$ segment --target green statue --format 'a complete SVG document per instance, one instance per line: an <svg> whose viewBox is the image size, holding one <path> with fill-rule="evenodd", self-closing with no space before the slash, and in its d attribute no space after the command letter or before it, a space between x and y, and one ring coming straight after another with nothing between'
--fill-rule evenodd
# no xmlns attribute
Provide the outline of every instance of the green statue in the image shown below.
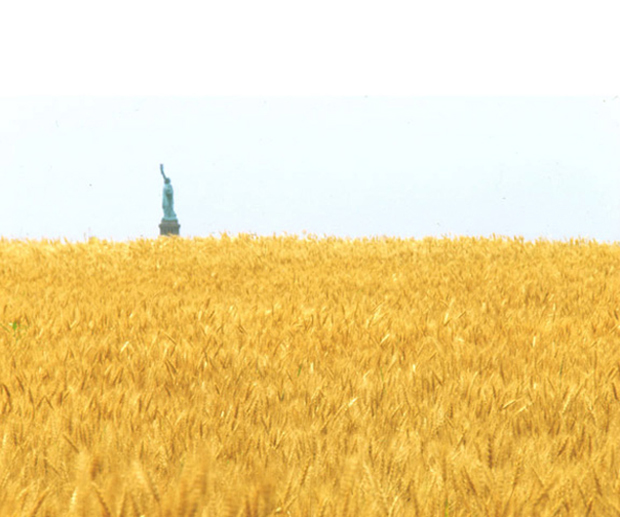
<svg viewBox="0 0 620 517"><path fill-rule="evenodd" d="M164 213L163 221L177 221L177 217L174 208L173 193L173 189L170 178L165 175L164 171L163 164L160 164L160 170L162 175L164 179L163 198L163 203L162 205Z"/></svg>

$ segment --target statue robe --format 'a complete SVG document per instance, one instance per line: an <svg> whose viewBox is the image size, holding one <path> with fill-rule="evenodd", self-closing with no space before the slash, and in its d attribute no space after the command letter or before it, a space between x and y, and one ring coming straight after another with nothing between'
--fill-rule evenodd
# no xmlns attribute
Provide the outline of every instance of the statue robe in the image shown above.
<svg viewBox="0 0 620 517"><path fill-rule="evenodd" d="M165 183L163 190L163 203L162 205L164 213L163 220L176 220L177 217L174 211L173 193L173 189L171 183Z"/></svg>

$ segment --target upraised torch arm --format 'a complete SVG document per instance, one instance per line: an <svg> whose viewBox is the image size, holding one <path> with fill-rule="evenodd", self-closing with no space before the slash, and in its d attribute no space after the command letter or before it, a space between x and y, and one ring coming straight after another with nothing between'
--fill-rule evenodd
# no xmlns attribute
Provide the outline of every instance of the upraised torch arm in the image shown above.
<svg viewBox="0 0 620 517"><path fill-rule="evenodd" d="M164 172L164 168L163 164L160 164L160 171L165 181L167 178Z"/></svg>

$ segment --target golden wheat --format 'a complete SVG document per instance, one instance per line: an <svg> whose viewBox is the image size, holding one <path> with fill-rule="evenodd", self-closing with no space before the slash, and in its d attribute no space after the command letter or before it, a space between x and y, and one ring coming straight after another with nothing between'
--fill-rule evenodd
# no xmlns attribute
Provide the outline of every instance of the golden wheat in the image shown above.
<svg viewBox="0 0 620 517"><path fill-rule="evenodd" d="M415 240L226 236L220 238L82 242L0 240L0 515L206 516L433 515L620 515L620 300L620 246L581 240L558 242L468 238Z"/></svg>

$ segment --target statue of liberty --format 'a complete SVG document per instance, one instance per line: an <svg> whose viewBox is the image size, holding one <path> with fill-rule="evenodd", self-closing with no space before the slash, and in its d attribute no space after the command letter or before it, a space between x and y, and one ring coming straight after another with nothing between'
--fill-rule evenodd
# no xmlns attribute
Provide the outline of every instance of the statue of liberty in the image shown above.
<svg viewBox="0 0 620 517"><path fill-rule="evenodd" d="M164 213L163 221L177 221L177 217L174 210L173 189L170 178L165 175L164 170L163 164L160 164L160 170L164 180L163 197L163 201L162 205Z"/></svg>

